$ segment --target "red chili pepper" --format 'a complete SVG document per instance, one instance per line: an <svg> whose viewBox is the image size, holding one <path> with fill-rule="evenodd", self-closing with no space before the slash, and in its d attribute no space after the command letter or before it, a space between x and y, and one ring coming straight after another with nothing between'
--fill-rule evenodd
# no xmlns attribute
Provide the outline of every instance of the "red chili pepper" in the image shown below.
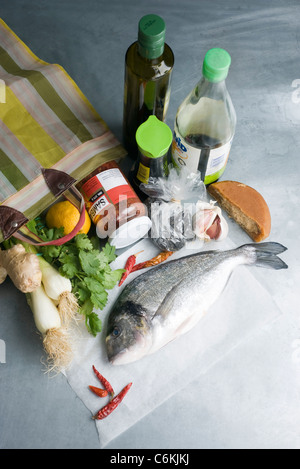
<svg viewBox="0 0 300 469"><path fill-rule="evenodd" d="M97 414L92 417L95 420L100 420L105 418L112 413L121 402L122 401L132 385L132 383L129 383L128 385L124 387L120 393L116 396L106 405L100 409L97 413Z"/></svg>
<svg viewBox="0 0 300 469"><path fill-rule="evenodd" d="M164 261L174 253L175 252L169 251L163 251L161 253L149 260L135 265L132 269L132 272L145 268L157 265L163 262Z"/></svg>
<svg viewBox="0 0 300 469"><path fill-rule="evenodd" d="M102 397L106 397L108 395L108 391L106 389L102 389L97 387L91 386L89 386L90 390L96 394L97 396Z"/></svg>
<svg viewBox="0 0 300 469"><path fill-rule="evenodd" d="M125 267L125 271L122 276L119 283L119 286L121 286L128 276L134 267L136 260L136 258L139 253L129 256L126 262ZM142 252L141 250L140 252Z"/></svg>
<svg viewBox="0 0 300 469"><path fill-rule="evenodd" d="M114 395L114 391L111 385L108 380L101 375L96 369L93 364L93 370L95 374L101 383L105 388L109 394L111 394L112 398Z"/></svg>

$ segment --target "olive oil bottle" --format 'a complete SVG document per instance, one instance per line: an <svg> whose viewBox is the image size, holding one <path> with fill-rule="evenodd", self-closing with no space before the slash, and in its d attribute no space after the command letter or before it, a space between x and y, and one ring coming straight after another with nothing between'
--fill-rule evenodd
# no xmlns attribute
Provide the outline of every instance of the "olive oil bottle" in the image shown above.
<svg viewBox="0 0 300 469"><path fill-rule="evenodd" d="M128 152L131 157L136 158L138 154L138 150L135 135L138 128L141 124L147 120L150 115L154 115L161 121L165 120L169 103L171 75L174 63L174 55L171 49L165 42L165 22L160 16L149 14L140 19L138 29L138 40L131 44L126 53L125 62L124 104L123 121L123 143Z"/></svg>

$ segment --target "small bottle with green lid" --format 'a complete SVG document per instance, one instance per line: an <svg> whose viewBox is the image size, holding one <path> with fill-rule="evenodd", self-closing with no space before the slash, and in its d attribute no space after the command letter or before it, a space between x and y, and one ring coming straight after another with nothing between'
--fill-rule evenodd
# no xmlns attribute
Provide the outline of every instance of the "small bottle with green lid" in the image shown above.
<svg viewBox="0 0 300 469"><path fill-rule="evenodd" d="M192 172L200 171L202 179L206 185L218 180L223 173L227 163L232 141L234 136L236 123L236 114L225 83L231 62L231 58L228 52L219 48L212 48L206 54L203 62L202 77L196 86L180 105L176 114L172 147L172 162L178 168L185 166Z"/></svg>
<svg viewBox="0 0 300 469"><path fill-rule="evenodd" d="M146 121L149 116L154 115L161 121L165 120L169 102L171 75L174 63L174 56L172 50L165 42L165 33L166 29L164 20L160 16L149 14L140 19L138 29L138 40L133 43L127 50L125 60L124 106L123 117L123 143L129 154L133 158L137 157L138 151L135 137L136 131L141 124Z"/></svg>
<svg viewBox="0 0 300 469"><path fill-rule="evenodd" d="M168 175L169 155L169 151L172 141L172 131L168 125L161 121L155 116L149 116L146 122L145 122L138 127L136 134L136 140L138 147L138 158L136 162L132 177L134 189L139 189L140 183L148 184L150 178L166 177Z"/></svg>

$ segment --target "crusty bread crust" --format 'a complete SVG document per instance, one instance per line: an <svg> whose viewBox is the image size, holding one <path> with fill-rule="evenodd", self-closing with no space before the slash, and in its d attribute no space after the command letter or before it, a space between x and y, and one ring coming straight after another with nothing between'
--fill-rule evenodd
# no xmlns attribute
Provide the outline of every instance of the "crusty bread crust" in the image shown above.
<svg viewBox="0 0 300 469"><path fill-rule="evenodd" d="M216 199L218 203L227 213L232 218L233 218L250 237L254 242L260 242L269 236L271 229L271 217L269 208L265 200L259 192L253 188L237 181L220 181L207 186L208 193Z"/></svg>

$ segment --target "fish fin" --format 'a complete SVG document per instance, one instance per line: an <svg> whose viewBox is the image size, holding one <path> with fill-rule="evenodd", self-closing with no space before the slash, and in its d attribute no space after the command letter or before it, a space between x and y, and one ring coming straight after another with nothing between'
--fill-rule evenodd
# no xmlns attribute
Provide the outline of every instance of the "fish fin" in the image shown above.
<svg viewBox="0 0 300 469"><path fill-rule="evenodd" d="M154 316L155 317L159 316L163 317L167 317L167 316L172 308L173 305L176 298L177 288L178 290L178 285L175 285L166 295L164 299L159 307L156 312Z"/></svg>
<svg viewBox="0 0 300 469"><path fill-rule="evenodd" d="M193 316L189 316L189 317L185 319L183 323L176 329L175 334L174 332L175 337L178 335L182 335L191 330L196 324L199 320L197 317L196 321ZM206 311L203 311L201 317L205 317L204 316L206 313Z"/></svg>
<svg viewBox="0 0 300 469"><path fill-rule="evenodd" d="M287 250L287 248L279 243L273 242L263 242L265 243L253 244L247 244L241 247L243 249L250 249L255 252L255 258L253 263L257 266L262 267L274 269L276 270L288 268L287 264L281 259L277 255Z"/></svg>
<svg viewBox="0 0 300 469"><path fill-rule="evenodd" d="M288 248L279 243L275 242L260 242L262 243L248 244L249 247L250 246L254 246L257 253L261 252L262 253L269 254L267 255L272 254L276 255L285 252Z"/></svg>

